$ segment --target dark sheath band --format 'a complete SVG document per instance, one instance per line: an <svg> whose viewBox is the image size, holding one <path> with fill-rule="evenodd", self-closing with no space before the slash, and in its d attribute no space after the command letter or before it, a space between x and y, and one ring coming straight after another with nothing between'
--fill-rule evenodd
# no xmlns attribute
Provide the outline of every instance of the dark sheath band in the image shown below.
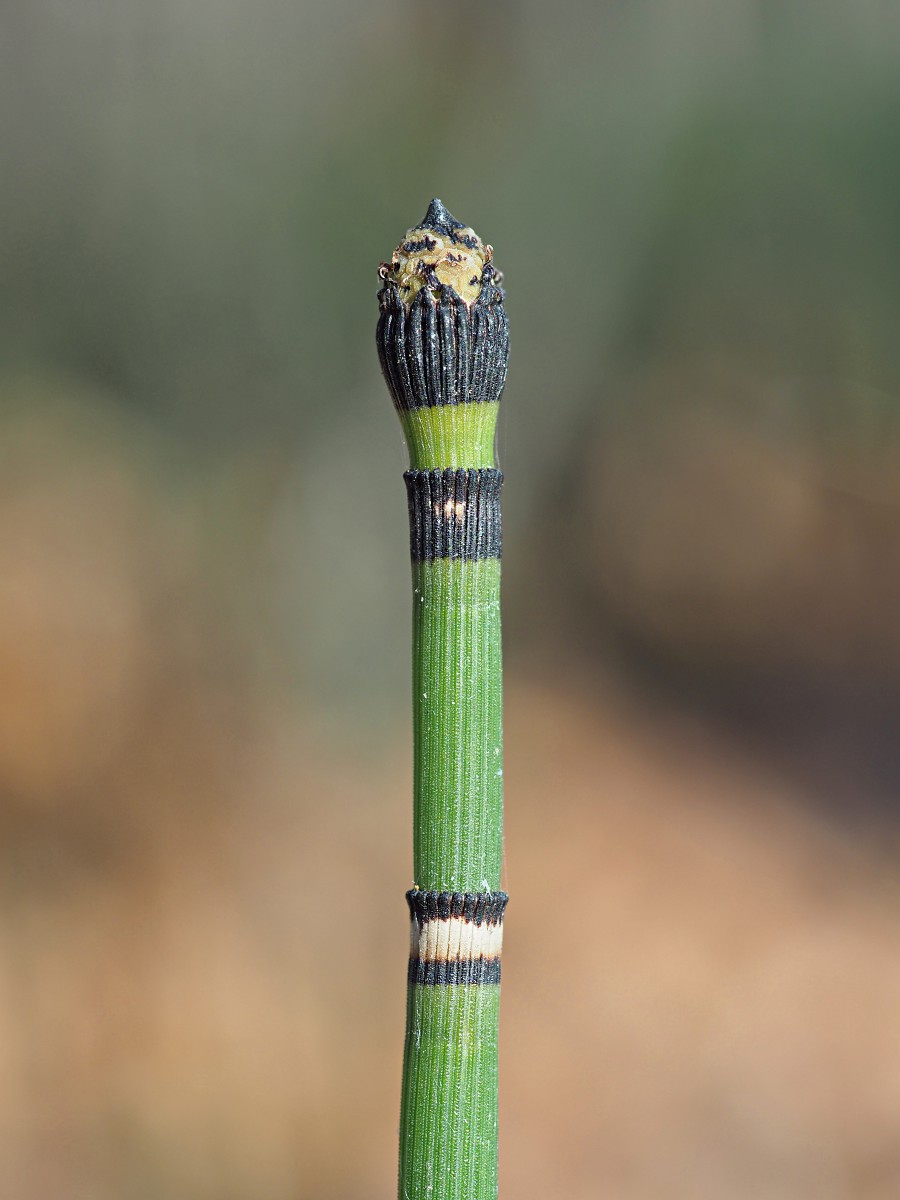
<svg viewBox="0 0 900 1200"><path fill-rule="evenodd" d="M430 986L476 984L499 984L501 980L501 961L498 957L471 961L434 962L426 962L410 959L408 974L408 983L423 986Z"/></svg>
<svg viewBox="0 0 900 1200"><path fill-rule="evenodd" d="M508 901L508 894L502 891L487 893L440 892L414 889L405 893L411 917L421 925L431 921L461 918L478 926L483 924L494 925L501 923Z"/></svg>
<svg viewBox="0 0 900 1200"><path fill-rule="evenodd" d="M502 924L508 897L505 892L483 893L458 893L414 890L407 893L411 921L408 983L421 986L500 984L501 974Z"/></svg>
<svg viewBox="0 0 900 1200"><path fill-rule="evenodd" d="M415 562L446 558L468 560L500 557L502 546L500 510L500 491L503 478L502 472L494 468L411 471L404 473L408 494L411 558Z"/></svg>

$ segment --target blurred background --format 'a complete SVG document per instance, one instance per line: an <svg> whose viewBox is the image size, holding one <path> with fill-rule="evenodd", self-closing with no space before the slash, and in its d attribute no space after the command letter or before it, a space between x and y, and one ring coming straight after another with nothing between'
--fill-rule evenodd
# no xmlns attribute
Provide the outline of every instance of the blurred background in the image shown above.
<svg viewBox="0 0 900 1200"><path fill-rule="evenodd" d="M493 244L505 277L514 346L498 441L505 482L507 886L512 895L504 970L501 1193L517 1200L895 1200L900 1191L900 748L900 338L900 8L889 0L633 0L629 3L393 0L10 0L0 12L0 1061L0 1194L20 1200L386 1200L394 1194L410 872L409 586L402 439L374 354L376 269L435 194Z"/></svg>

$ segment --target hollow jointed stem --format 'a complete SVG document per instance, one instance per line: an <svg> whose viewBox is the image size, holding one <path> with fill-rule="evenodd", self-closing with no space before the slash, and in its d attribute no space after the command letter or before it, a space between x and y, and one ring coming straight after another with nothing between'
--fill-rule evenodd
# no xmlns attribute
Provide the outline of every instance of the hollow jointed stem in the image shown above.
<svg viewBox="0 0 900 1200"><path fill-rule="evenodd" d="M502 925L507 896L502 891L502 674L500 628L500 474L493 462L496 419L508 361L508 325L491 249L434 200L421 224L407 233L390 262L383 264L377 340L382 367L411 451L407 483L413 582L414 887L408 894L411 934L400 1134L400 1200L495 1200L497 1193L497 1046Z"/></svg>

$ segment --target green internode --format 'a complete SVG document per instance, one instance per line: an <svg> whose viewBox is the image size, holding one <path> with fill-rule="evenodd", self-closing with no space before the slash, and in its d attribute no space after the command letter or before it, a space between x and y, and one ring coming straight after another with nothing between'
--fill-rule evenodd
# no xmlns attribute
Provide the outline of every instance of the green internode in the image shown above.
<svg viewBox="0 0 900 1200"><path fill-rule="evenodd" d="M502 674L500 620L500 562L497 558L472 561L440 559L413 565L414 854L414 882L419 888L438 891L486 892L500 890L502 858Z"/></svg>
<svg viewBox="0 0 900 1200"><path fill-rule="evenodd" d="M410 456L410 468L421 470L453 468L494 467L494 442L499 402L490 402L417 407L401 412L400 417Z"/></svg>
<svg viewBox="0 0 900 1200"><path fill-rule="evenodd" d="M400 1200L486 1200L497 1195L497 1052L500 990L499 985L465 985L457 986L413 986L409 987L401 1116Z"/></svg>

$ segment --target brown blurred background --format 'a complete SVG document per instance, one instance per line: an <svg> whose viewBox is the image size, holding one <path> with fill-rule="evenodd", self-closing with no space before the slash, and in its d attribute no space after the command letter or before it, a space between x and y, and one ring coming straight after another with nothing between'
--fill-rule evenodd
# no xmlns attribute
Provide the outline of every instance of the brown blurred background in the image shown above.
<svg viewBox="0 0 900 1200"><path fill-rule="evenodd" d="M495 245L506 279L514 348L499 437L505 487L508 928L502 1055L502 1194L516 1200L895 1200L900 1193L900 472L900 246L900 8L887 0L715 0L432 2L428 0L11 0L0 11L0 897L0 1196L22 1200L388 1200L394 1189L410 850L409 607L402 440L374 355L376 266L436 194Z"/></svg>

